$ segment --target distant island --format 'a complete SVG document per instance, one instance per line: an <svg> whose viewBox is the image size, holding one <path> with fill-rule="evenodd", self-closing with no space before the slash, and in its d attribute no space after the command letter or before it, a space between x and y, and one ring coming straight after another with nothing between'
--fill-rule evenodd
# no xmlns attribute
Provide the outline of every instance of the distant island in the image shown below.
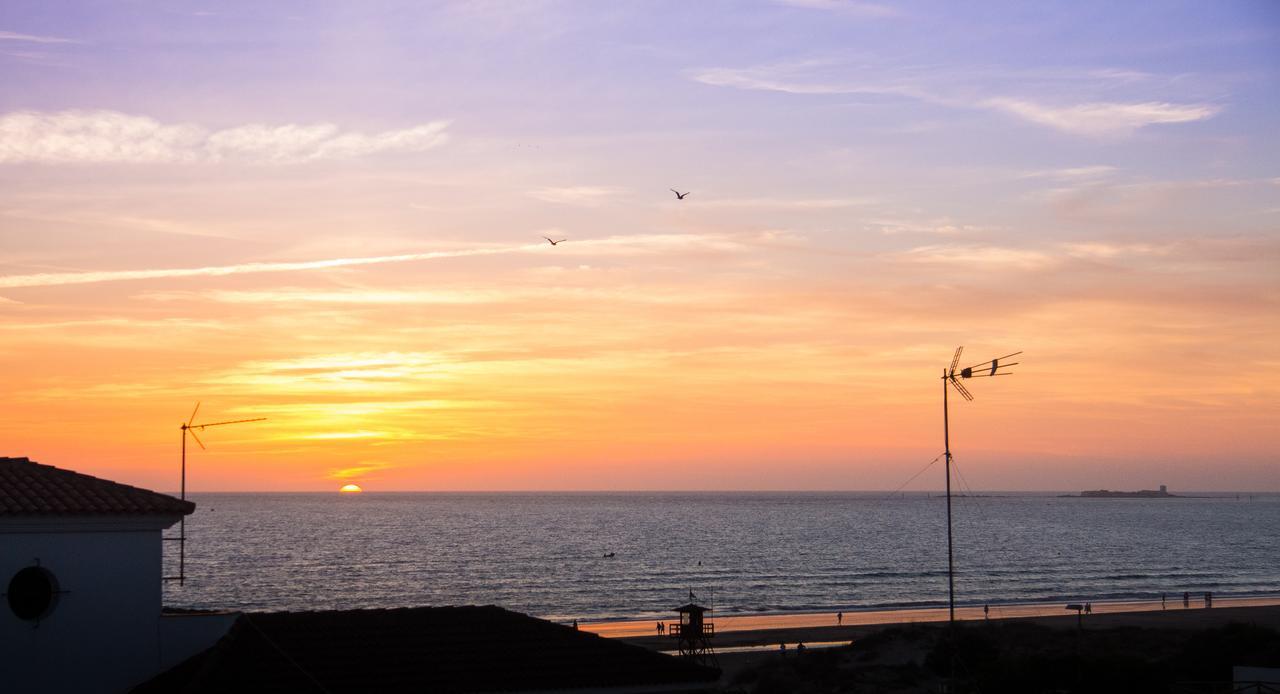
<svg viewBox="0 0 1280 694"><path fill-rule="evenodd" d="M1159 490L1122 491L1100 490L1083 491L1078 495L1061 495L1061 498L1181 498L1177 495L1168 493L1166 485L1160 485Z"/></svg>

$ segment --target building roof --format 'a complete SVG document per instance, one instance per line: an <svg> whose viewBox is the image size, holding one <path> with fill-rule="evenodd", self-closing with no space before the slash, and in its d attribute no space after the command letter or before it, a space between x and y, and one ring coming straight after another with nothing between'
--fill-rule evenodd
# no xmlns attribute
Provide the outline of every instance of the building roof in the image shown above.
<svg viewBox="0 0 1280 694"><path fill-rule="evenodd" d="M552 690L625 688L629 690L699 690L716 681L720 672L683 660L494 606L465 606L312 612L244 613L216 645L134 690L134 694L157 692L386 692L419 691L445 694Z"/></svg>
<svg viewBox="0 0 1280 694"><path fill-rule="evenodd" d="M75 472L33 462L26 458L0 457L0 516L160 515L185 515L194 512L195 504L163 494Z"/></svg>

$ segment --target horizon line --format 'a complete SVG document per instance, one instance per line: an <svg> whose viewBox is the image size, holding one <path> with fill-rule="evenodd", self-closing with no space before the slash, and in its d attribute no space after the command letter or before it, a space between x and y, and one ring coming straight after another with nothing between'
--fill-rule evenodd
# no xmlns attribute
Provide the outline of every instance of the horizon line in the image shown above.
<svg viewBox="0 0 1280 694"><path fill-rule="evenodd" d="M944 489L904 491L869 489L689 489L396 489L368 490L362 486L362 494L419 494L442 493L477 494L760 494L843 494L847 493L897 495L945 494ZM1132 490L1095 488L1091 489L1060 489L1016 490L1006 489L974 490L965 493L953 492L952 497L960 497L987 494L1058 494L1099 490L1123 492L1144 490ZM194 492L188 491L188 496L195 494L264 494L339 493L335 488L268 490L214 490ZM1242 495L1280 494L1280 489L1270 490L1219 490L1185 489L1168 492L1174 496L1181 496L1180 491L1184 494L1209 494ZM178 492L163 491L167 494L177 494Z"/></svg>

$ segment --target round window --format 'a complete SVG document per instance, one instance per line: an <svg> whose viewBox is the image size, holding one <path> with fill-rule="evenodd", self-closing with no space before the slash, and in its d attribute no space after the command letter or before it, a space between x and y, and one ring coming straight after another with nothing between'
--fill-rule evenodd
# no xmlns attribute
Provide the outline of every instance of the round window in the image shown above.
<svg viewBox="0 0 1280 694"><path fill-rule="evenodd" d="M58 590L55 578L48 570L39 566L29 566L18 571L9 582L7 594L8 605L14 614L22 620L37 620L43 618L52 610Z"/></svg>

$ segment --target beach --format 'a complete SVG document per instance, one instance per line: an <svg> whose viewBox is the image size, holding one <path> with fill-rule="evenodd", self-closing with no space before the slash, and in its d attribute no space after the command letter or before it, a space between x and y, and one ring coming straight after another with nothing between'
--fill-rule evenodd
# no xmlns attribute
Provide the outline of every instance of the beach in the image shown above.
<svg viewBox="0 0 1280 694"><path fill-rule="evenodd" d="M809 644L847 642L877 630L894 626L947 622L947 608L873 610L844 612L840 625L834 612L747 615L712 618L715 625L714 647L729 648L785 644L792 647L801 642ZM1242 620L1280 628L1280 596L1214 599L1212 608L1205 608L1203 600L1193 596L1189 607L1183 608L1181 594L1175 601L1171 595L1163 610L1160 601L1094 602L1091 613L1082 617L1084 627L1116 627L1205 628ZM649 648L664 649L671 645L670 637L656 635L656 620L620 620L605 622L582 622L578 628L610 638L620 638ZM1074 626L1077 621L1076 611L1067 611L1063 603L990 606L989 621L1025 620L1052 626ZM956 608L957 621L984 621L983 607L966 606Z"/></svg>
<svg viewBox="0 0 1280 694"><path fill-rule="evenodd" d="M890 649L901 662L926 662L931 645L946 627L947 609L881 610L843 613L843 623L837 626L835 613L784 614L728 617L716 621L713 642L722 683L733 686L761 675L755 673L784 670L809 659L797 659L801 643L811 655L829 652L836 657L828 662L848 662L849 653L879 653L885 646L875 642L888 637L898 645ZM1080 617L1060 604L1009 605L992 608L990 619L984 620L981 607L957 608L957 618L971 635L975 627L981 631L975 635L979 642L990 640L992 632L981 627L995 627L1002 638L1059 655L1063 646L1050 635L1080 629L1082 633L1093 633L1109 644L1121 632L1125 657L1151 656L1165 648L1168 641L1176 641L1235 623L1280 630L1280 597L1215 599L1213 608L1203 608L1203 601L1183 609L1180 595L1176 605L1162 610L1159 601L1095 603L1091 614ZM583 624L579 627L653 650L674 653L671 637L635 634L643 625L638 621L605 624ZM901 632L902 628L922 628L933 637ZM648 622L647 627L656 632L656 625ZM853 645L853 652L841 647Z"/></svg>

